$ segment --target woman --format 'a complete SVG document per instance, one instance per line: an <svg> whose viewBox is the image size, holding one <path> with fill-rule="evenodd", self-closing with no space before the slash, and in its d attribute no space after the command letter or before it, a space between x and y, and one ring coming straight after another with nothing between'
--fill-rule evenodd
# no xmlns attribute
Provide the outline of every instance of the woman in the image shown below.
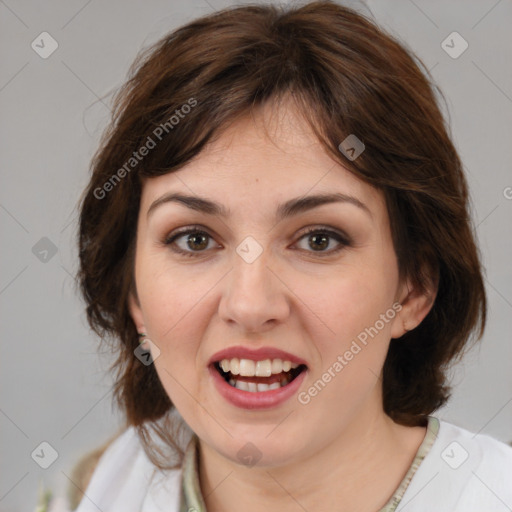
<svg viewBox="0 0 512 512"><path fill-rule="evenodd" d="M81 203L79 276L91 328L112 341L118 354L116 397L126 416L127 429L103 453L77 510L216 511L246 510L429 511L509 510L512 505L512 449L488 436L474 434L431 415L450 397L445 373L450 363L463 354L471 340L482 335L487 313L481 266L468 211L468 191L461 164L436 101L433 87L414 59L399 43L358 13L330 2L315 2L296 8L252 6L231 9L196 20L172 33L141 55L116 99L114 120L93 162L91 179Z"/></svg>

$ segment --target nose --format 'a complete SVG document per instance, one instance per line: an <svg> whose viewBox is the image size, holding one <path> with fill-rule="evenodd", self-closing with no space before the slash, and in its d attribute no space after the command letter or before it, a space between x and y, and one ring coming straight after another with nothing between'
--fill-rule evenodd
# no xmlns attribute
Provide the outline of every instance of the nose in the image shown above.
<svg viewBox="0 0 512 512"><path fill-rule="evenodd" d="M233 268L224 281L224 287L219 306L219 315L221 319L230 324L236 324L239 329L244 332L263 332L274 327L285 320L288 316L290 311L289 296L289 290L283 282L279 273L268 257L268 250L264 249L263 253L254 261L250 263L235 253Z"/></svg>

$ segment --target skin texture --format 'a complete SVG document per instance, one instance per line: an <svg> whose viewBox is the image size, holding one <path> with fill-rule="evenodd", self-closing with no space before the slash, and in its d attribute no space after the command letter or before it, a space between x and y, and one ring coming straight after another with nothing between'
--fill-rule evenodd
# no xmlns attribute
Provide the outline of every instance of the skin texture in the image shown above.
<svg viewBox="0 0 512 512"><path fill-rule="evenodd" d="M139 332L145 332L161 351L154 364L168 396L200 440L200 480L208 511L301 510L375 511L386 503L404 477L425 434L424 427L404 427L393 422L382 410L381 372L391 337L397 338L418 325L430 310L436 291L420 296L409 282L400 283L383 194L354 176L327 155L291 102L282 100L278 107L269 104L227 127L198 157L176 172L144 181L137 233L135 273L137 296L130 299L130 313ZM255 348L273 346L292 353L307 361L308 373L298 392L306 390L350 348L352 341L398 301L403 307L306 406L293 397L281 405L265 410L244 410L231 405L215 390L206 365L217 350L237 345ZM288 199L332 191L354 196L367 206L372 215L349 203L331 203L277 222L275 216L277 206ZM210 216L173 202L160 205L147 216L150 205L168 191L200 196L219 202L231 211L231 217ZM174 244L195 256L180 255L164 242L175 229L198 224L209 234L206 249L199 250L201 240L187 243L186 233ZM326 247L318 249L311 235L303 236L306 227L328 228L348 235L350 242L345 247L331 237ZM236 247L249 235L261 245L263 253L250 265L236 253ZM249 441L261 452L261 458L254 467L243 467L236 454Z"/></svg>

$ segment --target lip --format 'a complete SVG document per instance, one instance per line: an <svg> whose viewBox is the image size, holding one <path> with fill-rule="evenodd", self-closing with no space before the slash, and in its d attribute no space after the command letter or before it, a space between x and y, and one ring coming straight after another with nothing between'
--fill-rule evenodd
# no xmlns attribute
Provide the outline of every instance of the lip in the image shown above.
<svg viewBox="0 0 512 512"><path fill-rule="evenodd" d="M211 357L208 363L210 367L213 363L221 361L223 359L231 359L235 358L244 359L249 359L255 361L259 361L267 359L275 359L288 360L293 363L307 365L306 361L288 352L283 351L274 347L262 347L258 349L251 349L241 346L233 346L217 352Z"/></svg>
<svg viewBox="0 0 512 512"><path fill-rule="evenodd" d="M240 390L230 385L219 373L213 365L209 365L208 370L216 388L220 394L229 402L237 407L245 409L262 409L274 407L280 405L297 393L308 372L307 368L300 373L295 379L285 386L278 389L261 392L252 392Z"/></svg>

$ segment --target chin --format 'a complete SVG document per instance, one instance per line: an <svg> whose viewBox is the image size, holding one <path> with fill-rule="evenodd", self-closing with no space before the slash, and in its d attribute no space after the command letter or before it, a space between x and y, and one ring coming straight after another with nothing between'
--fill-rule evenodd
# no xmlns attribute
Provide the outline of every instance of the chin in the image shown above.
<svg viewBox="0 0 512 512"><path fill-rule="evenodd" d="M284 466L293 462L300 457L304 448L303 444L304 434L291 435L283 428L267 424L259 428L248 428L244 426L242 434L230 429L233 436L226 440L226 435L221 443L213 439L208 440L208 444L217 452L227 459L239 465L249 467L270 468ZM300 439L299 444L296 439Z"/></svg>

